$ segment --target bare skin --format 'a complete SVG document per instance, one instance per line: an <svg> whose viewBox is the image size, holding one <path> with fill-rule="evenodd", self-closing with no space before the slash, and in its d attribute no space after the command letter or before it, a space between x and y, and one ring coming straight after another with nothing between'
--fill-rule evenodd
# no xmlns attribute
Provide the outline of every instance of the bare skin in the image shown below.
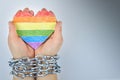
<svg viewBox="0 0 120 80"><path fill-rule="evenodd" d="M55 29L55 31L49 39L37 49L35 50L33 49L28 45L17 35L16 28L12 22L9 22L9 27L8 42L9 48L13 57L15 58L19 58L26 57L34 58L36 54L37 56L38 54L43 55L56 55L60 49L62 45L63 41L62 32L62 24L59 20L59 22L57 22ZM36 80L57 80L57 75L55 74L51 74L49 75L45 76L47 77L43 77L41 78L42 77L37 77ZM35 80L35 79L31 77L27 77L22 80ZM19 80L19 78L17 78L13 77L13 80Z"/></svg>

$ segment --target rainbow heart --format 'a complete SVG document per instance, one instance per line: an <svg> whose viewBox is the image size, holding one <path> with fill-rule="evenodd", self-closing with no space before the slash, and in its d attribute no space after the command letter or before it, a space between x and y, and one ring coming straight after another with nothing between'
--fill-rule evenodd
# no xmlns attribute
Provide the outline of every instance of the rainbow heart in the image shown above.
<svg viewBox="0 0 120 80"><path fill-rule="evenodd" d="M31 11L27 8L26 10L22 11L18 11L15 16L13 20L13 21L15 25L17 30L16 30L18 34L22 39L24 41L28 44L34 49L36 49L49 38L54 31L55 29L56 22L56 18L54 14L50 11L48 11L45 9L43 9L36 14L36 16L34 16L32 12L29 12Z"/></svg>

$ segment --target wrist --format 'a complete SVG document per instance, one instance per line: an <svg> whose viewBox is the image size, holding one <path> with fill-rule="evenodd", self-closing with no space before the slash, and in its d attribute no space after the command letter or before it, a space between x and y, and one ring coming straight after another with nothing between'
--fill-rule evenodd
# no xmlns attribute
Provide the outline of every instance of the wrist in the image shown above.
<svg viewBox="0 0 120 80"><path fill-rule="evenodd" d="M24 57L28 57L28 55L13 55L14 60L15 59L19 59ZM30 57L28 58L32 58L34 57Z"/></svg>
<svg viewBox="0 0 120 80"><path fill-rule="evenodd" d="M24 52L18 53L17 52L13 54L12 52L12 54L13 58L16 59L22 58L25 57L34 58L34 53L26 52L25 54Z"/></svg>
<svg viewBox="0 0 120 80"><path fill-rule="evenodd" d="M50 74L44 77L37 77L37 79L35 80L57 80L57 74Z"/></svg>
<svg viewBox="0 0 120 80"><path fill-rule="evenodd" d="M45 51L47 52L43 51L35 51L35 55L38 56L36 55L48 56L52 56L57 55L57 52L52 51L54 52Z"/></svg>
<svg viewBox="0 0 120 80"><path fill-rule="evenodd" d="M27 77L23 79L21 80L33 80L35 79L31 77ZM13 76L13 80L19 80L21 79Z"/></svg>

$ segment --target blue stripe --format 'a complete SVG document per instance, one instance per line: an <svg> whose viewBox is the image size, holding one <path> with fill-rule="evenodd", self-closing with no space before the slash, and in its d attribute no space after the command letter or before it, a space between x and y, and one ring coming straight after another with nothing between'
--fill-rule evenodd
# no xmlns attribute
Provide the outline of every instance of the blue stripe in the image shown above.
<svg viewBox="0 0 120 80"><path fill-rule="evenodd" d="M26 42L43 42L49 37L47 36L21 36L22 39Z"/></svg>

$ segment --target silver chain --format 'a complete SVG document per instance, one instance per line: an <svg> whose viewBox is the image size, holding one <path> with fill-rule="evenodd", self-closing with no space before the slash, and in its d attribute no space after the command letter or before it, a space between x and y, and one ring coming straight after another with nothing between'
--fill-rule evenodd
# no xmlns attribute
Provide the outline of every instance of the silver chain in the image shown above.
<svg viewBox="0 0 120 80"><path fill-rule="evenodd" d="M57 61L59 57L57 55L55 56L42 56L38 55L34 58L31 58L31 59L27 57L22 58L18 59L14 59L13 57L10 61L7 62L9 62L9 66L13 68L12 69L11 74L15 76L24 79L22 78L29 77L35 77L33 78L38 77L43 77L49 74L54 74L59 73L61 72L60 67L57 63Z"/></svg>

